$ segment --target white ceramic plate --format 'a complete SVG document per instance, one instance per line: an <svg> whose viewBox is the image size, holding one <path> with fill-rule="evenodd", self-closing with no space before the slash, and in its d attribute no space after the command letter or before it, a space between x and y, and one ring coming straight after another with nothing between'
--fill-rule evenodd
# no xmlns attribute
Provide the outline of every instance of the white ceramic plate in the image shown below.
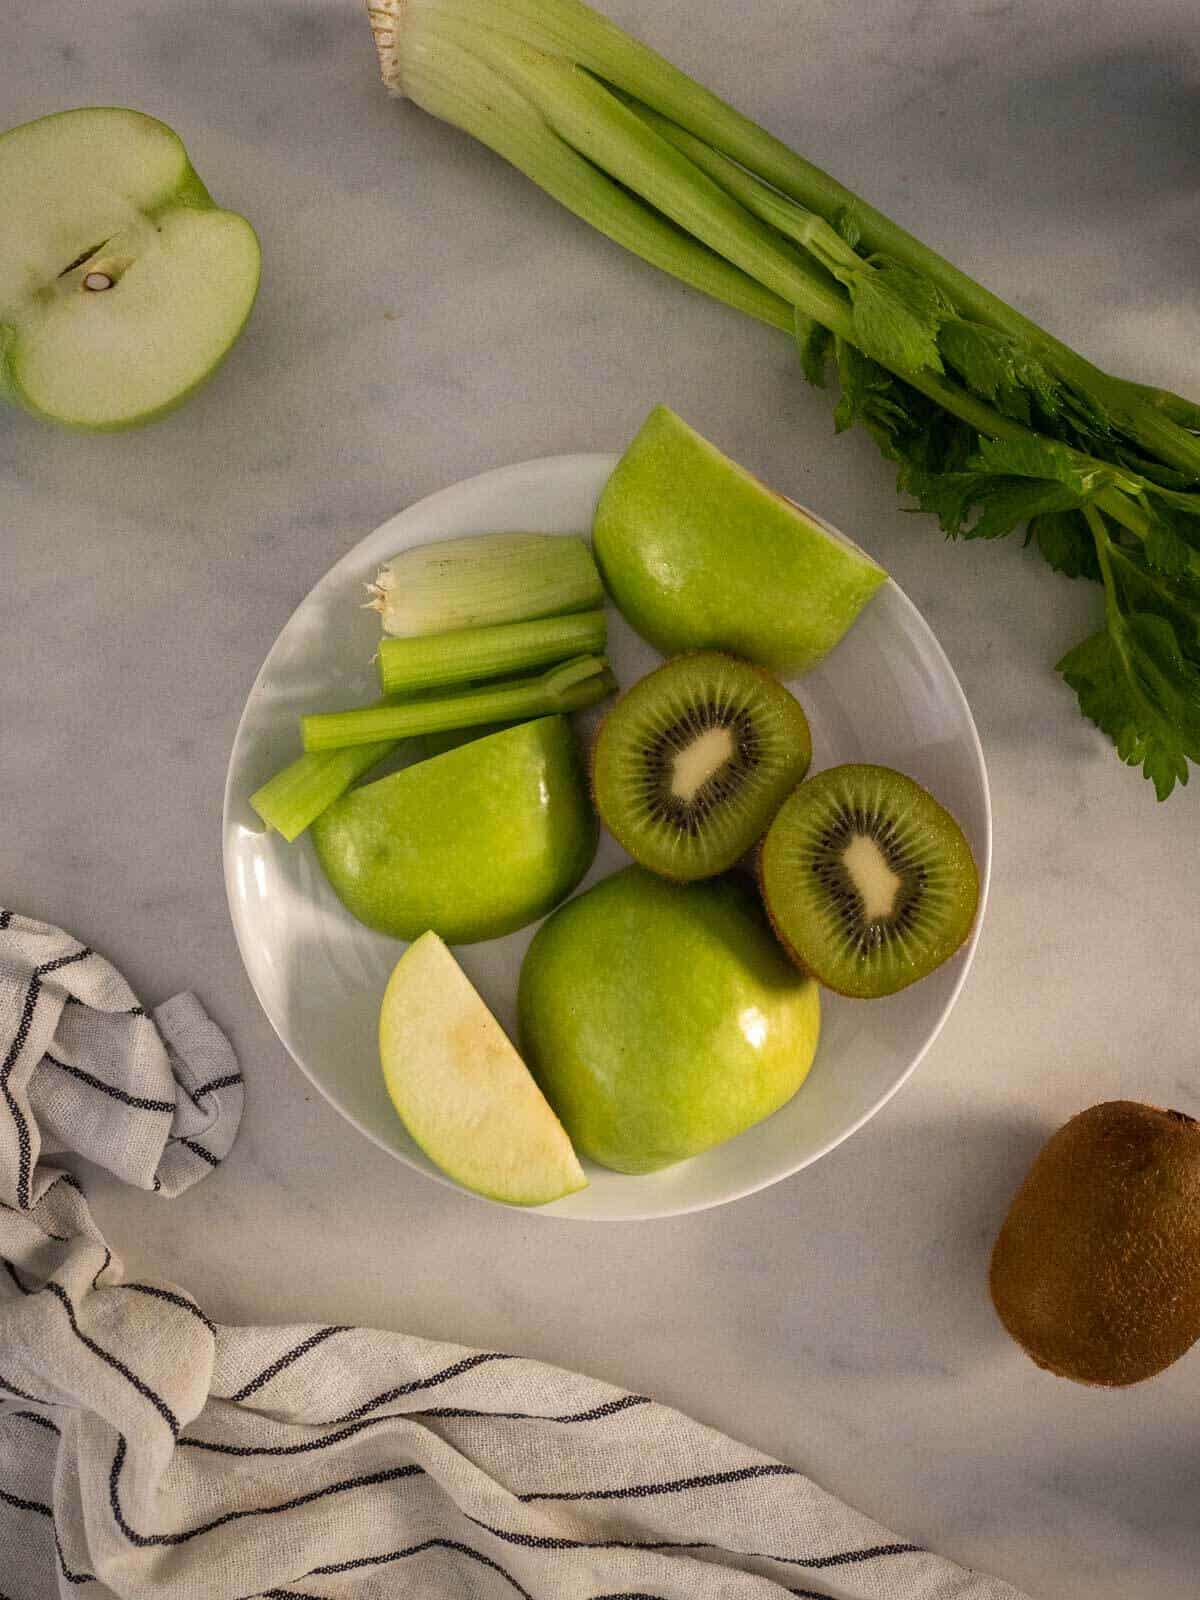
<svg viewBox="0 0 1200 1600"><path fill-rule="evenodd" d="M442 491L394 517L350 551L311 592L282 630L256 679L236 734L226 785L223 831L226 884L237 939L251 982L280 1039L315 1086L360 1132L413 1167L448 1183L409 1138L386 1096L377 1058L376 1023L383 988L404 946L356 923L326 885L306 837L291 845L263 831L247 800L257 787L298 752L296 721L301 712L367 703L378 693L371 662L379 633L376 615L360 608L364 586L381 563L411 545L472 533L511 529L587 533L596 499L617 458L606 454L541 459L488 473ZM854 1132L896 1092L936 1038L965 980L978 936L979 922L967 948L928 979L887 1000L856 1002L825 994L821 1043L809 1079L791 1102L766 1121L710 1152L660 1173L633 1177L593 1168L588 1188L543 1210L561 1217L612 1220L664 1216L714 1206L763 1188L812 1162ZM920 614L899 588L889 582L827 661L791 685L805 706L813 730L814 770L850 760L894 765L927 786L959 818L981 870L983 911L990 871L991 821L986 771L977 732L954 671ZM519 966L534 929L456 951L469 976L511 1034ZM622 687L630 685L661 659L610 608L610 657ZM606 835L583 889L621 864L625 854Z"/></svg>

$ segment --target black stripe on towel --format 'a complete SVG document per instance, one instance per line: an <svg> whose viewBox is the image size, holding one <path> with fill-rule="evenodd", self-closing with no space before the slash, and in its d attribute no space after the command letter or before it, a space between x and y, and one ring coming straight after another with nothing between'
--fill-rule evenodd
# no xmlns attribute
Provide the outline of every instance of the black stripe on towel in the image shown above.
<svg viewBox="0 0 1200 1600"><path fill-rule="evenodd" d="M47 1430L56 1436L61 1436L61 1430L49 1419L37 1413L21 1411L7 1413L8 1416L31 1422Z"/></svg>
<svg viewBox="0 0 1200 1600"><path fill-rule="evenodd" d="M641 1484L627 1487L586 1491L529 1493L517 1496L521 1502L550 1501L559 1502L593 1500L640 1499L774 1476L799 1476L796 1469L777 1463L756 1465L666 1482Z"/></svg>
<svg viewBox="0 0 1200 1600"><path fill-rule="evenodd" d="M59 1243L67 1243L71 1241L65 1236L59 1235L46 1228L44 1224L37 1220L30 1211L19 1211L16 1207L10 1206L5 1202L0 1201L0 1209L29 1220L33 1221L47 1238Z"/></svg>
<svg viewBox="0 0 1200 1600"><path fill-rule="evenodd" d="M322 1440L268 1447L226 1444L187 1437L180 1438L179 1445L201 1450L210 1453L242 1458L247 1457L285 1457L316 1452L341 1442L366 1429L406 1414L389 1413L382 1416L359 1420L342 1428Z"/></svg>
<svg viewBox="0 0 1200 1600"><path fill-rule="evenodd" d="M61 1302L67 1314L69 1324L77 1339L91 1352L126 1379L131 1386L152 1404L167 1423L174 1437L178 1438L180 1427L174 1413L164 1400L118 1358L94 1342L78 1325L74 1307L62 1286L51 1280L43 1284L40 1289L32 1291L22 1284L11 1263L5 1257L0 1260L24 1295L48 1292ZM23 1396L29 1400L36 1397Z"/></svg>
<svg viewBox="0 0 1200 1600"><path fill-rule="evenodd" d="M460 1514L468 1521L501 1541L521 1548L554 1551L584 1549L605 1550L609 1549L632 1550L691 1550L724 1548L705 1541L646 1541L614 1539L610 1540L590 1541L512 1531L496 1527L471 1516L460 1508ZM776 1557L765 1557L774 1560L781 1559Z"/></svg>
<svg viewBox="0 0 1200 1600"><path fill-rule="evenodd" d="M654 1403L647 1396L627 1395L597 1407L580 1412L560 1415L548 1415L512 1412L497 1412L457 1407L432 1407L411 1415L438 1418L479 1418L493 1420L515 1420L542 1421L559 1424L584 1423L607 1418L624 1410Z"/></svg>
<svg viewBox="0 0 1200 1600"><path fill-rule="evenodd" d="M269 1382L280 1372L301 1358L311 1350L335 1335L350 1330L344 1325L334 1325L322 1329L279 1358L228 1398L230 1402L242 1401Z"/></svg>
<svg viewBox="0 0 1200 1600"><path fill-rule="evenodd" d="M198 1102L200 1098L209 1093L215 1092L223 1088L243 1083L244 1079L241 1072L232 1072L207 1081L194 1091L190 1091L194 1100Z"/></svg>
<svg viewBox="0 0 1200 1600"><path fill-rule="evenodd" d="M333 1600L328 1596L318 1596L307 1593L302 1593L294 1589L273 1589L263 1592L261 1596L255 1598L255 1600Z"/></svg>
<svg viewBox="0 0 1200 1600"><path fill-rule="evenodd" d="M43 1060L96 1090L132 1108L173 1115L176 1109L176 1103L162 1100L132 1095L121 1089L107 1083L83 1069L60 1060L47 1052Z"/></svg>
<svg viewBox="0 0 1200 1600"><path fill-rule="evenodd" d="M35 970L35 976L42 978L69 965L79 962L91 956L95 952L89 947L83 946L80 950L69 955L63 956L44 963Z"/></svg>
<svg viewBox="0 0 1200 1600"><path fill-rule="evenodd" d="M171 1140L172 1143L181 1144L194 1154L201 1157L210 1167L217 1168L220 1164L220 1159L195 1141L183 1136L179 1136Z"/></svg>
<svg viewBox="0 0 1200 1600"><path fill-rule="evenodd" d="M110 1505L116 1522L128 1540L138 1547L175 1547L223 1526L252 1517L273 1515L293 1510L336 1494L424 1475L424 1469L414 1465L394 1467L340 1481L273 1505L231 1511L196 1527L168 1534L145 1535L138 1532L125 1521L119 1498L119 1481L127 1451L127 1441L120 1437L110 1473Z"/></svg>
<svg viewBox="0 0 1200 1600"><path fill-rule="evenodd" d="M61 1572L64 1578L69 1582L76 1585L96 1581L91 1573L75 1573L67 1565L53 1518L53 1510L50 1505L24 1499L0 1489L0 1500L18 1509L35 1513L49 1520L51 1524L54 1542Z"/></svg>
<svg viewBox="0 0 1200 1600"><path fill-rule="evenodd" d="M92 1281L92 1288L94 1291L100 1289L99 1280L112 1262L112 1251L105 1247L105 1257L104 1261L95 1274Z"/></svg>
<svg viewBox="0 0 1200 1600"><path fill-rule="evenodd" d="M23 1210L28 1208L30 1203L29 1189L31 1146L29 1130L24 1117L10 1091L9 1080L17 1059L27 1040L41 987L36 971L28 986L20 1020L15 1034L0 1071L0 1087L17 1131L19 1156L17 1193L18 1205Z"/></svg>
<svg viewBox="0 0 1200 1600"><path fill-rule="evenodd" d="M0 912L0 931L7 929L11 922L13 914L10 909L2 909Z"/></svg>
<svg viewBox="0 0 1200 1600"><path fill-rule="evenodd" d="M79 1585L96 1581L95 1576L87 1572L76 1573L71 1570L67 1564L58 1533L56 1524L52 1524L55 1547L61 1572L64 1578L73 1585Z"/></svg>
<svg viewBox="0 0 1200 1600"><path fill-rule="evenodd" d="M22 1498L0 1488L0 1500L18 1509L33 1512L52 1520L53 1514L51 1506Z"/></svg>
<svg viewBox="0 0 1200 1600"><path fill-rule="evenodd" d="M0 1088L17 1130L19 1155L17 1199L20 1209L28 1209L30 1202L29 1188L31 1164L31 1140L28 1125L9 1089L9 1080L17 1059L27 1040L41 990L41 978L66 966L87 958L93 953L90 947L84 947L75 953L46 962L36 968L31 976L17 1029L0 1071Z"/></svg>
<svg viewBox="0 0 1200 1600"><path fill-rule="evenodd" d="M221 1443L183 1436L178 1445L235 1457L283 1457L316 1452L332 1446L364 1430L388 1421L404 1418L442 1416L513 1420L526 1420L560 1424L570 1424L595 1420L597 1416L611 1414L612 1410L625 1408L616 1402L611 1403L594 1411L557 1416L517 1413L501 1413L453 1408L439 1408L413 1413L385 1413L359 1420L341 1427L334 1433L320 1440L308 1440L299 1444L262 1447ZM651 1403L643 1397L627 1396L626 1401L629 1405Z"/></svg>
<svg viewBox="0 0 1200 1600"><path fill-rule="evenodd" d="M198 1108L203 1111L202 1097L219 1089L244 1082L244 1078L241 1072L230 1073L210 1080L193 1090L177 1071L172 1069L175 1080Z"/></svg>
<svg viewBox="0 0 1200 1600"><path fill-rule="evenodd" d="M706 1541L665 1541L607 1540L591 1541L530 1534L497 1528L463 1512L466 1519L498 1539L523 1548L553 1550L585 1549L658 1550L725 1549ZM763 1552L736 1552L752 1559L816 1569L856 1564L876 1559L911 1553L924 1553L921 1547L909 1544L893 1544L872 1547L859 1551L846 1551L827 1556L810 1556L800 1557Z"/></svg>
<svg viewBox="0 0 1200 1600"><path fill-rule="evenodd" d="M129 1282L110 1286L122 1290L136 1292L164 1301L187 1311L203 1324L210 1333L215 1337L217 1330L215 1325L194 1302L179 1294L157 1286L133 1282Z"/></svg>
<svg viewBox="0 0 1200 1600"><path fill-rule="evenodd" d="M60 1403L55 1401L46 1400L25 1391L14 1384L2 1374L0 1374L0 1387L13 1395L36 1404L52 1407Z"/></svg>
<svg viewBox="0 0 1200 1600"><path fill-rule="evenodd" d="M66 1311L71 1329L81 1343L100 1359L125 1378L130 1385L153 1405L166 1422L174 1437L178 1438L180 1426L172 1410L161 1397L123 1363L120 1359L101 1347L79 1328L72 1303L60 1285L49 1280L43 1287L61 1301Z"/></svg>
<svg viewBox="0 0 1200 1600"><path fill-rule="evenodd" d="M414 1380L384 1392L346 1414L329 1420L331 1425L355 1421L381 1407L409 1394L430 1388L484 1364L515 1359L509 1355L496 1352L487 1352L470 1356L459 1361L426 1378Z"/></svg>
<svg viewBox="0 0 1200 1600"><path fill-rule="evenodd" d="M390 1563L414 1556L432 1550L443 1550L458 1553L492 1570L505 1580L523 1600L532 1600L532 1596L513 1575L488 1556L470 1546L454 1540L439 1538L432 1538L421 1543L384 1554L351 1559L343 1562L321 1566L312 1570L309 1576L332 1575Z"/></svg>
<svg viewBox="0 0 1200 1600"><path fill-rule="evenodd" d="M27 1296L31 1292L20 1279L13 1263L6 1258L0 1258L0 1262L20 1293Z"/></svg>

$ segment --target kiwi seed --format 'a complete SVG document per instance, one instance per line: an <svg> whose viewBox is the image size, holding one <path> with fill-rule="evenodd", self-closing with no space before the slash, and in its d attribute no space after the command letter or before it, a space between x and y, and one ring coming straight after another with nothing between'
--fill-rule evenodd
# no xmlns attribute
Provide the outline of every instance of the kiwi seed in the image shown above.
<svg viewBox="0 0 1200 1600"><path fill-rule="evenodd" d="M969 847L955 819L915 781L886 767L848 764L831 769L802 784L782 806L764 841L759 864L764 899L778 935L798 963L834 990L863 999L891 994L927 975L958 949L970 930L978 904L978 875Z"/></svg>
<svg viewBox="0 0 1200 1600"><path fill-rule="evenodd" d="M779 804L804 774L811 758L811 739L805 713L791 694L762 670L723 653L706 651L676 657L641 680L618 702L600 727L593 749L592 776L596 805L609 830L637 862L679 882L712 876L732 866L763 833Z"/></svg>

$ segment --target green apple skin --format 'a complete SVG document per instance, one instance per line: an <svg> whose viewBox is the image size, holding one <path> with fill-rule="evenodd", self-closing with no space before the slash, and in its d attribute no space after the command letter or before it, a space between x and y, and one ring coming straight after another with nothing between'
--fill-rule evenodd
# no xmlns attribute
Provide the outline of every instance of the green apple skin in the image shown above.
<svg viewBox="0 0 1200 1600"><path fill-rule="evenodd" d="M581 1155L625 1174L651 1172L708 1150L768 1116L794 1096L810 1069L820 1033L820 1000L816 983L798 973L773 938L751 885L737 875L679 886L631 865L562 906L535 935L521 970L518 1004L522 1054Z"/></svg>
<svg viewBox="0 0 1200 1600"><path fill-rule="evenodd" d="M605 585L620 611L640 635L666 655L713 647L739 655L778 673L801 673L815 664L839 641L888 575L877 563L832 536L805 513L721 453L666 406L653 410L605 486L595 513L592 545Z"/></svg>
<svg viewBox="0 0 1200 1600"><path fill-rule="evenodd" d="M47 420L88 432L114 431L151 422L175 409L216 370L242 331L256 298L261 268L260 242L245 217L217 208L174 130L144 113L117 107L88 107L55 113L0 134L0 397ZM96 271L112 277L112 287L95 293L84 286L84 277Z"/></svg>
<svg viewBox="0 0 1200 1600"><path fill-rule="evenodd" d="M424 761L349 792L317 818L310 830L321 866L345 907L366 926L409 942L431 928L449 943L469 943L504 936L542 917L577 885L593 861L599 833L575 736L566 717L554 716L523 723Z"/></svg>

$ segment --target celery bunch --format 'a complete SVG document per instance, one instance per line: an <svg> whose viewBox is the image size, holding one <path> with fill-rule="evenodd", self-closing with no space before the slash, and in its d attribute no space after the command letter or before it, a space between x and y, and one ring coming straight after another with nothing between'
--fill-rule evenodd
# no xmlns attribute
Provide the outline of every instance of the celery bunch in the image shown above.
<svg viewBox="0 0 1200 1600"><path fill-rule="evenodd" d="M816 385L837 377L836 427L862 424L899 469L899 485L953 537L996 538L1022 528L1055 570L1103 585L1104 625L1058 664L1085 713L1112 738L1122 759L1141 768L1164 799L1200 757L1200 409L1177 395L1119 380L1097 369L828 176L579 0L371 0L369 10L387 86L482 140L597 229L677 278L796 338L804 374Z"/></svg>

